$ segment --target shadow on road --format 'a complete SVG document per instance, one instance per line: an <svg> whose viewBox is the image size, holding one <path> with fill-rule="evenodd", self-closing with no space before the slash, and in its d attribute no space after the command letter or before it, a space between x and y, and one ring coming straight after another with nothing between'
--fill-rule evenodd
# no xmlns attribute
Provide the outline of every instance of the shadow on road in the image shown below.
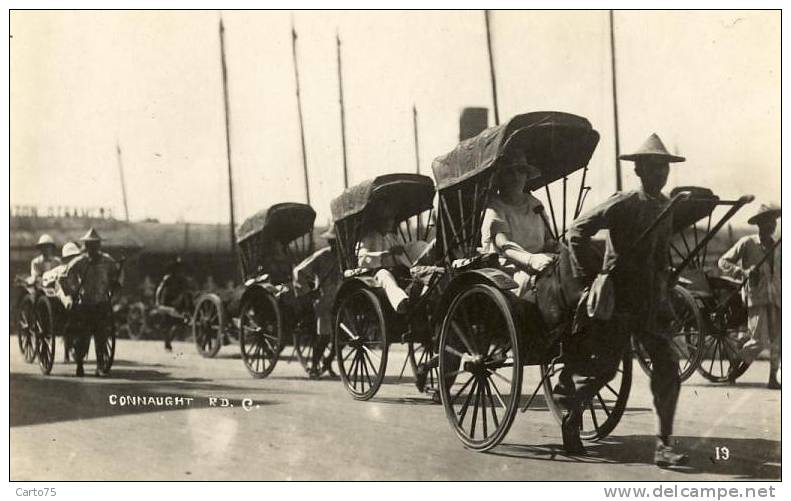
<svg viewBox="0 0 791 501"><path fill-rule="evenodd" d="M781 474L780 457L781 445L780 441L761 439L747 439L724 437L695 437L683 436L674 438L674 442L680 450L687 452L690 457L689 464L682 468L675 468L671 471L683 474L703 474L730 475L733 480L779 479ZM565 462L599 464L646 464L653 465L653 453L656 437L652 435L631 435L633 436L611 437L601 441L586 444L588 455L581 457L567 456L559 443L535 445L504 444L490 452L490 454L507 457ZM728 460L717 460L714 452L717 447L728 447Z"/></svg>
<svg viewBox="0 0 791 501"><path fill-rule="evenodd" d="M259 405L270 405L279 403L275 400L260 400L256 397L263 394L271 395L287 393L260 388L252 388L211 382L202 378L171 378L168 373L146 369L113 371L111 378L88 378L45 376L34 374L10 373L10 427L152 412L158 412L212 407L209 403L209 397L226 397L235 408L241 405L241 398L250 397ZM111 405L109 399L111 395L123 396L166 397L194 398L189 406L162 406L154 405L132 406Z"/></svg>

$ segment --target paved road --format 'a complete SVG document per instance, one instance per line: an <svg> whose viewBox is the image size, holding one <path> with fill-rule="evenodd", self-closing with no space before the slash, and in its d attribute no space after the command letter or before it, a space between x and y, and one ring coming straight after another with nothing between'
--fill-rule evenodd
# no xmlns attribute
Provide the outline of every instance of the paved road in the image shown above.
<svg viewBox="0 0 791 501"><path fill-rule="evenodd" d="M11 480L110 479L149 480L321 479L518 480L743 480L780 478L780 392L763 389L768 366L760 361L734 386L714 386L696 375L684 384L676 424L679 445L691 452L691 466L681 471L660 470L651 464L654 422L647 380L638 367L626 415L609 440L589 446L590 456L582 459L565 457L559 447L559 429L546 408L519 414L504 444L487 454L465 451L451 431L440 407L415 391L411 377L397 381L405 352L399 345L392 349L388 380L372 402L353 402L338 379L307 380L298 363L282 360L267 380L250 379L233 345L224 347L216 360L202 359L190 343L176 343L173 354L165 353L157 341L119 341L112 378L73 377L74 366L61 363L62 350L51 376L41 376L36 365L25 364L12 337L11 342ZM191 407L146 408L111 405L111 396L194 397ZM234 407L211 407L209 397L227 398ZM728 461L715 459L715 447L729 447ZM525 387L534 385L535 373L527 371ZM245 397L253 400L253 407L245 411L240 404Z"/></svg>

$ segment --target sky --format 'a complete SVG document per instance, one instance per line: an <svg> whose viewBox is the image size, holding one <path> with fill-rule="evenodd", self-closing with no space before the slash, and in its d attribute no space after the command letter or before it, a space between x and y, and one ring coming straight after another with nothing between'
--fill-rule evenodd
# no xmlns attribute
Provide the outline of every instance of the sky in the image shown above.
<svg viewBox="0 0 791 501"><path fill-rule="evenodd" d="M110 206L116 216L124 213L115 144L121 145L130 219L157 218L161 221L226 222L230 218L218 23L224 21L229 85L231 142L236 222L279 201L305 201L290 30L292 21L298 34L298 55L311 201L321 225L329 219L329 202L343 190L341 135L335 36L341 37L348 163L350 184L387 172L415 172L415 158L412 106L417 108L421 173L430 175L431 159L450 151L458 141L458 115L464 106L492 106L484 17L482 11L301 12L13 11L11 17L11 205ZM753 193L758 199L733 219L742 225L761 201L780 201L780 12L687 11L616 11L614 17L620 141L622 153L636 149L650 133L657 132L671 151L687 156L687 162L673 165L668 186L697 185L709 187L726 200ZM558 110L585 116L602 135L589 167L587 208L615 191L615 157L609 21L608 11L494 11L490 16L501 120L527 111ZM638 186L631 163L622 163L626 189Z"/></svg>

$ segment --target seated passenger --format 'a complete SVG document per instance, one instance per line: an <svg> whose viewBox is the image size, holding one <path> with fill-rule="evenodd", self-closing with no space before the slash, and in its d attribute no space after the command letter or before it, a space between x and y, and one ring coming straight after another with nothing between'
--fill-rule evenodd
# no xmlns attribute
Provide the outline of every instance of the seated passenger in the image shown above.
<svg viewBox="0 0 791 501"><path fill-rule="evenodd" d="M264 271L269 274L269 279L271 283L277 286L282 286L288 290L288 285L291 281L292 271L292 260L286 248L287 244L277 240L270 243L265 251L267 264Z"/></svg>
<svg viewBox="0 0 791 501"><path fill-rule="evenodd" d="M36 245L36 249L41 253L31 260L30 271L31 280L35 283L40 283L43 274L61 264L61 260L56 255L57 247L53 238L47 234L42 234Z"/></svg>
<svg viewBox="0 0 791 501"><path fill-rule="evenodd" d="M552 235L547 222L542 203L529 192L524 191L528 180L541 174L537 168L528 163L523 150L509 154L503 160L503 164L495 175L494 190L484 214L481 231L482 252L494 252L500 255L502 264L513 273L513 278L519 285L517 295L524 298L528 297L534 277L554 262L556 258L557 244Z"/></svg>
<svg viewBox="0 0 791 501"><path fill-rule="evenodd" d="M65 279L68 265L75 257L81 254L79 247L75 242L67 242L62 249L62 259L58 262L63 263L43 273L41 277L41 285L46 288L51 288L55 290L57 296L68 310L72 304L72 298L64 292L62 284Z"/></svg>
<svg viewBox="0 0 791 501"><path fill-rule="evenodd" d="M412 264L404 249L404 243L394 232L396 222L394 205L381 199L376 211L371 211L375 219L369 224L370 229L357 244L356 251L359 268L379 269L375 275L378 285L383 288L388 300L395 311L399 313L405 313L408 305L408 295L397 283L392 271L398 268L409 269Z"/></svg>

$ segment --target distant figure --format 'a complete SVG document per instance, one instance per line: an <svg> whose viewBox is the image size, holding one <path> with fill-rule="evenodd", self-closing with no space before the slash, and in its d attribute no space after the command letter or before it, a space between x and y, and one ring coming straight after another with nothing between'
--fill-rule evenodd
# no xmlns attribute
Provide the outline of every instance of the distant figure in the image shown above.
<svg viewBox="0 0 791 501"><path fill-rule="evenodd" d="M212 275L208 275L206 281L206 282L203 288L204 291L212 293L216 292L219 288L219 287L214 278Z"/></svg>
<svg viewBox="0 0 791 501"><path fill-rule="evenodd" d="M172 351L171 341L174 333L183 323L183 314L191 309L191 299L189 283L186 274L185 266L179 256L173 262L169 264L165 275L157 288L155 298L155 304L162 312L167 321L165 326L164 345L166 351Z"/></svg>
<svg viewBox="0 0 791 501"><path fill-rule="evenodd" d="M156 291L156 286L150 276L146 275L143 280L139 288L140 290L141 297L144 303L145 304L150 306L154 303Z"/></svg>
<svg viewBox="0 0 791 501"><path fill-rule="evenodd" d="M721 257L718 263L721 270L726 274L741 280L749 277L746 284L746 293L748 313L748 329L750 339L741 347L741 355L745 362L751 363L765 347L770 349L770 371L767 388L781 390L781 385L777 377L781 354L781 330L780 326L781 314L781 249L775 244L774 233L782 210L778 206L762 204L756 214L749 219L747 223L758 226L758 234L743 237Z"/></svg>
<svg viewBox="0 0 791 501"><path fill-rule="evenodd" d="M57 247L53 238L47 234L42 234L37 243L35 248L41 253L32 260L30 266L30 274L31 278L34 283L40 283L43 274L61 264L61 260L56 256Z"/></svg>
<svg viewBox="0 0 791 501"><path fill-rule="evenodd" d="M84 375L83 361L90 345L91 335L94 339L97 361L96 375L102 377L108 375L104 369L106 340L113 326L111 300L113 295L120 285L120 268L117 262L109 255L101 251L101 238L93 227L81 239L86 251L69 263L63 283L64 291L74 299L73 316L81 331L76 339L75 353L77 365L76 373L79 378Z"/></svg>

